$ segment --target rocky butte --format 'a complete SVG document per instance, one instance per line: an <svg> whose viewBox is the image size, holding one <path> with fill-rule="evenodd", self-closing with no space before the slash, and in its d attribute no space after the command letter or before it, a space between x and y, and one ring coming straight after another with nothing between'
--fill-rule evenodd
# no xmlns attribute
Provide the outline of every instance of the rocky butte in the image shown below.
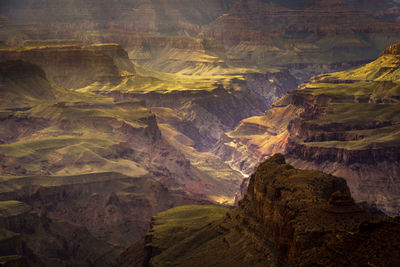
<svg viewBox="0 0 400 267"><path fill-rule="evenodd" d="M283 155L277 154L260 164L251 176L248 190L245 197L234 210L229 210L214 206L183 206L161 213L153 218L150 228L141 251L138 246L129 248L119 258L115 266L140 266L140 258L145 266L325 266L364 266L368 265L387 266L397 266L400 262L400 222L398 218L394 218L371 215L355 204L344 179L316 171L299 170L286 163Z"/></svg>

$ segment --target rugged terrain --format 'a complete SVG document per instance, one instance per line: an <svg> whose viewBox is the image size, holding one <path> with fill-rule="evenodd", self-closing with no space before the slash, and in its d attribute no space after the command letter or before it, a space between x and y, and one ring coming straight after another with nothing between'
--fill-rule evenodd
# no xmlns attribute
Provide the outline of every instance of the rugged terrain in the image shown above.
<svg viewBox="0 0 400 267"><path fill-rule="evenodd" d="M114 1L72 0L6 0L0 2L0 198L7 212L25 207L17 219L26 224L14 229L7 223L1 226L1 239L6 249L0 260L7 263L32 261L38 265L96 265L106 257L105 265L126 245L139 241L125 255L141 246L151 216L172 207L189 204L236 204L246 192L250 179L244 179L259 162L278 152L286 154L287 161L301 169L317 169L345 178L356 201L369 209L372 202L389 215L398 215L400 202L399 173L399 45L390 47L375 61L357 69L318 76L295 90L299 84L318 74L355 67L375 59L385 47L400 40L400 10L398 1L331 0L327 1L221 0L184 1L180 0L122 0ZM192 207L176 209L181 219L197 217L197 222L185 230L195 232L224 215L223 207ZM258 260L260 245L255 237L244 241L234 235ZM391 231L394 221L378 222L375 235ZM172 244L164 243L163 247L150 246L152 253L142 252L141 257L151 256L156 265L156 254ZM74 242L70 236L78 231L87 242ZM231 259L246 262L249 258L232 252ZM286 260L290 262L301 255L291 250ZM332 255L328 245L319 250L326 251L326 263ZM342 200L349 203L347 189L339 188L346 196ZM228 228L239 223L231 216ZM160 222L177 214L167 212ZM160 262L175 260L160 255ZM255 252L248 245L253 241L257 243ZM369 234L356 237L362 240L370 238ZM5 222L14 216L4 215ZM32 221L38 228L29 228ZM277 255L263 248L268 255ZM9 249L16 243L18 250ZM345 236L343 246L350 240Z"/></svg>
<svg viewBox="0 0 400 267"><path fill-rule="evenodd" d="M0 201L21 201L56 223L65 222L87 230L91 238L103 241L107 249L114 253L144 236L150 217L160 211L183 204L216 203L233 204L243 178L241 174L233 169L218 156L212 153L212 147L243 118L258 114L296 85L296 79L287 71L275 70L265 73L225 67L226 72L217 75L188 77L184 75L154 72L130 62L127 53L117 44L89 45L43 42L20 47L3 46L0 50L1 87L0 94L1 101L0 168ZM36 256L45 264L49 263L46 253ZM68 252L71 262L80 258ZM29 260L31 256L19 251L22 256Z"/></svg>
<svg viewBox="0 0 400 267"><path fill-rule="evenodd" d="M135 73L134 64L130 61L125 51L117 44L107 44L83 46L76 44L64 44L62 45L43 42L39 44L16 47L3 47L0 51L0 60L23 60L40 66L45 72L47 78L61 87L68 89L75 89L84 87L96 82L103 84L118 84L121 79L122 72Z"/></svg>
<svg viewBox="0 0 400 267"><path fill-rule="evenodd" d="M144 104L156 115L157 124L150 113L146 114L156 136L160 128L163 137L176 148L200 171L208 174L203 177L200 185L190 182L184 182L191 192L200 190L199 194L204 194L220 202L233 203L233 197L241 184L242 176L233 170L217 156L210 153L214 145L220 140L225 138L225 132L231 131L240 120L255 115L260 114L288 91L296 88L297 81L288 71L275 69L263 73L255 70L224 67L224 73L188 76L180 74L169 74L152 71L130 62L127 55L117 44L107 44L86 46L77 44L62 45L43 41L29 46L17 47L4 46L0 51L0 57L4 59L22 59L41 66L49 80L82 96L104 95L110 101L125 103L116 105L124 112L137 107L145 114ZM99 111L106 109L114 109L114 105L96 105L92 106ZM78 108L83 108L86 103L79 103ZM65 104L74 110L75 104ZM48 109L41 112L54 112L55 110ZM174 172L172 164L168 171ZM157 148L161 144L152 144ZM160 139L154 136L153 141ZM177 168L186 169L183 165ZM15 102L23 101L18 98ZM69 112L66 116L74 114ZM109 165L103 169L109 169Z"/></svg>
<svg viewBox="0 0 400 267"><path fill-rule="evenodd" d="M231 180L222 180L203 172L196 167L179 151L166 141L158 127L155 115L138 99L115 101L111 98L87 93L81 93L61 88L48 81L43 70L36 65L22 61L4 61L0 63L1 75L0 96L1 100L0 189L0 199L4 201L17 200L29 205L34 211L47 216L58 225L63 222L85 230L90 238L104 242L105 250L96 252L93 261L108 251L115 252L139 238L145 233L149 218L157 212L179 205L194 203L206 203L213 195L215 199L228 199L217 194L232 194L232 199L235 191ZM70 264L77 260L82 260L76 252L66 251L65 262ZM41 263L50 264L46 257L57 257L46 252L34 252ZM32 224L31 217L21 216L20 220ZM27 242L28 250L35 250L36 243ZM47 250L51 245L44 241L42 249ZM10 231L22 232L25 227L15 230L5 227ZM228 167L221 162L221 170ZM25 257L32 258L26 252ZM90 246L82 249L91 250Z"/></svg>
<svg viewBox="0 0 400 267"><path fill-rule="evenodd" d="M16 201L0 201L0 245L1 243L0 263L4 266L64 266L70 264L77 266L85 266L90 265L103 266L107 266L112 258L118 254L118 250L111 245L100 240L91 235L86 228L63 221L54 221L48 218L44 212L36 212L28 205L24 203Z"/></svg>
<svg viewBox="0 0 400 267"><path fill-rule="evenodd" d="M374 58L386 47L392 43L399 42L399 4L391 0L377 1L342 0L316 1L233 0L173 1L160 0L86 1L59 0L55 1L18 1L2 1L0 8L1 21L0 28L0 41L13 45L20 45L50 39L68 43L73 39L87 44L112 42L121 44L133 60L153 70L175 73L196 74L219 70L226 65L241 67L255 67L263 71L279 66L287 68L302 81L316 74L347 68Z"/></svg>
<svg viewBox="0 0 400 267"><path fill-rule="evenodd" d="M274 104L274 108L268 110L264 116L253 117L244 120L229 134L231 138L217 148L217 153L237 166L253 166L259 161L277 152L285 153L289 162L300 168L319 169L346 178L353 196L356 200L376 203L381 209L390 214L399 214L399 152L399 134L398 130L399 120L399 45L393 45L384 51L378 59L364 66L347 71L317 76L297 90L291 92Z"/></svg>
<svg viewBox="0 0 400 267"><path fill-rule="evenodd" d="M141 255L145 266L232 266L364 266L368 265L395 266L400 262L399 245L400 224L398 219L375 216L366 212L355 204L344 179L336 177L316 171L299 170L286 163L283 155L277 154L260 164L250 179L249 190L237 208L231 211L213 206L191 206L172 209L155 216L152 222L150 231L146 237L144 254L138 249L128 249L118 260L119 266L131 266L133 257L136 261L137 266L141 266L137 259Z"/></svg>
<svg viewBox="0 0 400 267"><path fill-rule="evenodd" d="M298 69L310 66L315 71L323 64L363 60L373 58L391 42L395 42L399 26L396 20L383 19L373 15L374 9L358 1L266 1L252 0L250 1L235 1L229 11L207 26L204 31L205 36L227 46L227 56L232 60L237 60L243 64L251 64L259 66L282 65ZM382 4L379 9L384 10L389 7Z"/></svg>

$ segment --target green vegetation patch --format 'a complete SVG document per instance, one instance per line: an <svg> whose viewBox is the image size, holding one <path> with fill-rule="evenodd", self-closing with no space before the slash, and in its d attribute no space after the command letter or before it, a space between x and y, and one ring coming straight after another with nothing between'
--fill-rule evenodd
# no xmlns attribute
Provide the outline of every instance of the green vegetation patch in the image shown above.
<svg viewBox="0 0 400 267"><path fill-rule="evenodd" d="M0 145L0 153L7 156L11 156L20 157L24 156L45 150L56 149L75 144L76 144L82 141L75 137L68 137L65 136L61 137L48 138L39 140L33 140L21 141L10 144Z"/></svg>
<svg viewBox="0 0 400 267"><path fill-rule="evenodd" d="M358 81L362 80L365 81L367 80L400 82L400 68L399 70L400 62L400 56L396 55L383 55L376 60L370 63L358 68L348 71L348 70L327 75L326 77L330 77L335 79L344 80L351 80Z"/></svg>
<svg viewBox="0 0 400 267"><path fill-rule="evenodd" d="M343 96L353 96L370 95L376 85L375 83L366 81L351 83L343 83L339 84L333 83L313 83L307 85L306 89L313 89L310 91L312 95L323 95L321 94L333 96L338 95Z"/></svg>
<svg viewBox="0 0 400 267"><path fill-rule="evenodd" d="M154 237L152 241L153 246L165 249L169 248L182 241L193 233L213 222L223 217L227 213L228 209L217 206L201 206L191 205L189 206L183 206L174 208L158 214L155 218L155 223L153 227L154 233Z"/></svg>
<svg viewBox="0 0 400 267"><path fill-rule="evenodd" d="M95 173L78 175L60 176L0 176L0 192L7 192L12 191L19 190L27 186L39 186L48 187L70 185L91 183L100 182L104 182L114 180L128 179L129 177L120 173L110 172L105 172L103 173ZM14 203L18 201L6 201L4 202L0 202L0 209L4 204L4 207L16 207L22 202Z"/></svg>
<svg viewBox="0 0 400 267"><path fill-rule="evenodd" d="M152 266L265 266L265 262L270 262L270 256L255 250L248 232L244 228L242 232L237 231L237 222L228 218L236 218L239 214L235 210L226 215L228 210L220 207L212 206L184 206L169 210L160 214L155 218L152 235L152 241L151 246L161 249L161 253L151 259Z"/></svg>
<svg viewBox="0 0 400 267"><path fill-rule="evenodd" d="M379 122L387 121L400 122L400 109L399 105L395 104L384 104L362 103L336 103L328 106L327 110L326 115L322 116L317 120L315 122L319 124L342 123L366 123L374 121L381 121Z"/></svg>
<svg viewBox="0 0 400 267"><path fill-rule="evenodd" d="M400 124L395 124L397 125L380 128L365 130L353 131L349 131L349 133L354 133L364 137L359 140L347 141L336 141L338 140L319 142L310 142L302 143L308 146L315 147L337 148L342 149L350 150L354 150L373 149L385 147L389 148L394 147L400 147Z"/></svg>

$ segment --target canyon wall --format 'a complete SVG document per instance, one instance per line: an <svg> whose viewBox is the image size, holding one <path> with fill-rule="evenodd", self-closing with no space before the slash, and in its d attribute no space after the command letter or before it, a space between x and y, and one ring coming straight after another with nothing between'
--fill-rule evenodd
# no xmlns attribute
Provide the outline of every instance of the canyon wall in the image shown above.
<svg viewBox="0 0 400 267"><path fill-rule="evenodd" d="M398 44L390 47L376 60L362 67L346 71L318 76L296 90L288 93L285 97L274 103L274 107L263 116L244 119L230 135L230 139L216 147L217 153L237 166L254 166L256 162L277 152L285 153L289 162L299 168L319 169L345 178L356 201L365 201L376 204L379 208L392 215L398 214L399 199L398 188L399 155L397 146L398 126L398 71L399 57L397 53Z"/></svg>
<svg viewBox="0 0 400 267"><path fill-rule="evenodd" d="M255 68L264 71L271 67L289 68L294 75L303 81L317 74L343 69L350 65L358 65L379 55L380 51L392 43L399 42L399 4L390 0L377 2L332 0L328 1L264 1L260 0L242 1L209 0L187 3L183 1L143 1L133 0L106 2L80 1L63 0L34 3L33 1L2 1L0 15L3 16L4 25L0 30L0 41L15 45L31 40L56 39L68 42L72 39L88 44L95 43L119 43L126 49L132 59L154 70L175 73L197 74L213 71L219 71L227 65L231 66Z"/></svg>
<svg viewBox="0 0 400 267"><path fill-rule="evenodd" d="M66 231L56 242L70 242L67 237L75 231L83 231L82 238L88 237L88 241L98 240L105 248L87 245L81 240L84 252L75 247L64 247L63 255L59 250L51 250L51 242L42 241L40 235L52 234L48 228L37 229L37 235L26 237L29 250L16 251L18 261L30 260L32 255L38 255L39 265L79 264L90 265L92 260L81 263L81 255L93 255L93 262L105 257L112 260L122 248L145 234L150 217L160 211L182 204L209 203L211 196L222 194L234 195L234 180L222 180L200 170L164 138L153 113L145 107L143 101L132 98L122 101L99 95L81 93L56 86L47 80L45 71L33 64L19 60L0 62L1 133L0 150L0 200L5 201L20 201L39 214L43 214L59 228ZM36 219L25 213L19 217L21 221L34 224ZM10 242L21 242L12 238L3 245L9 247ZM63 224L78 225L78 230L72 227ZM2 232L6 238L10 229ZM22 226L16 233L28 227ZM42 251L36 252L38 245Z"/></svg>
<svg viewBox="0 0 400 267"><path fill-rule="evenodd" d="M120 70L127 71L133 73L135 72L134 66L130 61L125 51L118 44L106 44L85 46L73 44L71 45L56 45L42 44L42 46L6 47L0 50L0 60L23 60L38 65L44 69L48 78L59 86L68 89L72 89L81 88L96 82L105 84L109 83L113 84L117 84L120 79Z"/></svg>
<svg viewBox="0 0 400 267"><path fill-rule="evenodd" d="M245 197L234 210L221 210L221 208L210 206L200 207L192 206L176 208L159 214L154 217L142 248L132 247L122 254L118 260L119 266L128 266L134 257L136 261L141 257L143 266L165 266L169 264L176 266L194 265L243 266L311 266L316 265L331 266L375 264L385 266L394 266L400 261L398 250L399 220L394 218L374 216L368 213L355 204L344 179L316 171L299 170L286 163L282 155L276 154L259 165L257 169L251 176L248 190ZM176 237L171 246L171 229ZM392 245L386 246L389 239ZM143 248L146 253L141 255Z"/></svg>

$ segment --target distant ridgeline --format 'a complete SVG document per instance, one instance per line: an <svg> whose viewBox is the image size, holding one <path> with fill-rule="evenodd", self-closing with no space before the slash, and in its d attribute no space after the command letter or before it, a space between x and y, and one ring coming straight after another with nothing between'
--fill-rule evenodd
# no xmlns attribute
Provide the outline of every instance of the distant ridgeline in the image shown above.
<svg viewBox="0 0 400 267"><path fill-rule="evenodd" d="M390 0L373 0L369 1L351 0L281 0L209 0L197 1L177 0L173 1L161 0L156 1L146 0L97 1L91 0L43 0L39 2L32 0L3 0L0 4L0 25L4 25L0 30L0 40L14 45L31 44L38 44L37 40L49 39L64 40L78 40L85 43L114 42L122 44L132 59L145 66L154 70L175 73L204 73L217 66L255 67L262 70L272 67L285 67L302 80L317 74L347 68L375 58L387 45L400 41L400 7L398 2Z"/></svg>
<svg viewBox="0 0 400 267"><path fill-rule="evenodd" d="M126 250L115 263L115 266L175 266L368 266L398 266L400 262L400 219L371 215L355 204L344 179L335 177L321 172L299 170L286 163L282 155L276 154L258 166L257 170L252 174L247 194L238 207L231 211L216 206L187 206L175 208L159 214L153 218L150 230L141 248L138 244Z"/></svg>

